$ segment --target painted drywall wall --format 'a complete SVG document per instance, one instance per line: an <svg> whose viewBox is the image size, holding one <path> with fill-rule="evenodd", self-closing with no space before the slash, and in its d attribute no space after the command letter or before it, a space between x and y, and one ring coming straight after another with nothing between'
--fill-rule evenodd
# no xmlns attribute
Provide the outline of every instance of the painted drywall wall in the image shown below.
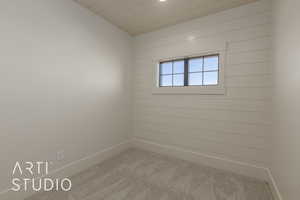
<svg viewBox="0 0 300 200"><path fill-rule="evenodd" d="M119 29L70 0L28 0L24 1L14 0L0 0L0 90L1 94L0 103L0 191L11 186L11 178L13 167L16 161L49 161L54 163L50 166L50 171L61 167L69 163L124 141L129 137L131 120L130 101L131 91L130 87L131 55L131 37ZM57 161L56 154L59 150L65 152L63 161Z"/></svg>
<svg viewBox="0 0 300 200"><path fill-rule="evenodd" d="M284 200L294 200L299 199L300 194L299 190L300 186L300 130L300 104L299 106L300 98L300 62L299 58L300 46L300 22L299 24L300 14L299 12L300 4L299 0L276 0L274 3L274 10L273 14L274 18L274 52L273 56L274 64L274 84L275 88L274 95L274 129L272 137L274 143L272 148L273 160L271 167L272 173Z"/></svg>
<svg viewBox="0 0 300 200"><path fill-rule="evenodd" d="M135 52L134 111L134 134L135 138L160 144L172 145L197 152L232 160L239 161L265 167L269 165L269 135L271 128L271 121L270 117L272 78L269 61L271 39L271 7L269 1L258 1L258 2L180 24L136 37L134 43ZM159 59L171 57L194 55L206 50L213 50L209 44L215 44L214 40L223 45L227 44L225 77L226 95L152 95L153 79L153 70L156 66Z"/></svg>

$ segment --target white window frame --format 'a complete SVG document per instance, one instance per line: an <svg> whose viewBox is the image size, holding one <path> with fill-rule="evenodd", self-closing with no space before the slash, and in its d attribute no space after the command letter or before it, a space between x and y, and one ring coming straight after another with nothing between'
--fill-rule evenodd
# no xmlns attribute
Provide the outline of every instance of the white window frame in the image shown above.
<svg viewBox="0 0 300 200"><path fill-rule="evenodd" d="M155 61L156 65L154 70L154 74L153 85L152 94L193 94L214 95L224 95L225 93L225 51L207 51L209 52L204 52L192 55L188 55L179 57L168 58L160 59ZM160 87L159 84L159 73L160 67L159 67L161 62L172 60L197 57L201 57L206 56L213 55L218 53L219 57L219 78L218 85L213 85L193 86L171 87Z"/></svg>

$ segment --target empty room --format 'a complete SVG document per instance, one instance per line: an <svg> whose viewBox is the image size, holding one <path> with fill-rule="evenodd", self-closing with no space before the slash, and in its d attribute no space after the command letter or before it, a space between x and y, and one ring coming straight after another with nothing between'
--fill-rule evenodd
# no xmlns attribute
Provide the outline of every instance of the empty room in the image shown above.
<svg viewBox="0 0 300 200"><path fill-rule="evenodd" d="M0 200L300 200L300 0L0 0Z"/></svg>

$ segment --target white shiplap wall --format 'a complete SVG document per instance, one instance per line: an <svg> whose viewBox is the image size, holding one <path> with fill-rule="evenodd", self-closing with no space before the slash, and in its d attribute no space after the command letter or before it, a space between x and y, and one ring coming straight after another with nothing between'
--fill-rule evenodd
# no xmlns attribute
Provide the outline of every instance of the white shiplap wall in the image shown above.
<svg viewBox="0 0 300 200"><path fill-rule="evenodd" d="M268 166L269 162L267 158L270 127L270 120L271 72L269 65L270 42L271 38L270 34L271 18L270 2L263 0L206 17L197 19L170 27L154 32L141 35L135 38L135 43L134 118L134 134L135 138L166 145L172 145L194 151L233 160L264 166ZM182 56L199 53L202 43L215 40L222 41L227 44L225 77L226 95L152 95L153 71L155 67L155 60L165 56ZM194 40L187 40L193 36Z"/></svg>

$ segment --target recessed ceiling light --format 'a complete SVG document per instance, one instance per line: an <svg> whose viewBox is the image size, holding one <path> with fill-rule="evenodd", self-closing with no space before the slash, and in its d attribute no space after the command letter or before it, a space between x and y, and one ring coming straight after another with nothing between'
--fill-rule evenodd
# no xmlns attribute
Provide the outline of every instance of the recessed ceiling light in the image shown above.
<svg viewBox="0 0 300 200"><path fill-rule="evenodd" d="M166 2L168 0L158 0L161 2Z"/></svg>
<svg viewBox="0 0 300 200"><path fill-rule="evenodd" d="M190 36L189 37L188 35L187 40L192 41L196 39L196 37L192 35Z"/></svg>

